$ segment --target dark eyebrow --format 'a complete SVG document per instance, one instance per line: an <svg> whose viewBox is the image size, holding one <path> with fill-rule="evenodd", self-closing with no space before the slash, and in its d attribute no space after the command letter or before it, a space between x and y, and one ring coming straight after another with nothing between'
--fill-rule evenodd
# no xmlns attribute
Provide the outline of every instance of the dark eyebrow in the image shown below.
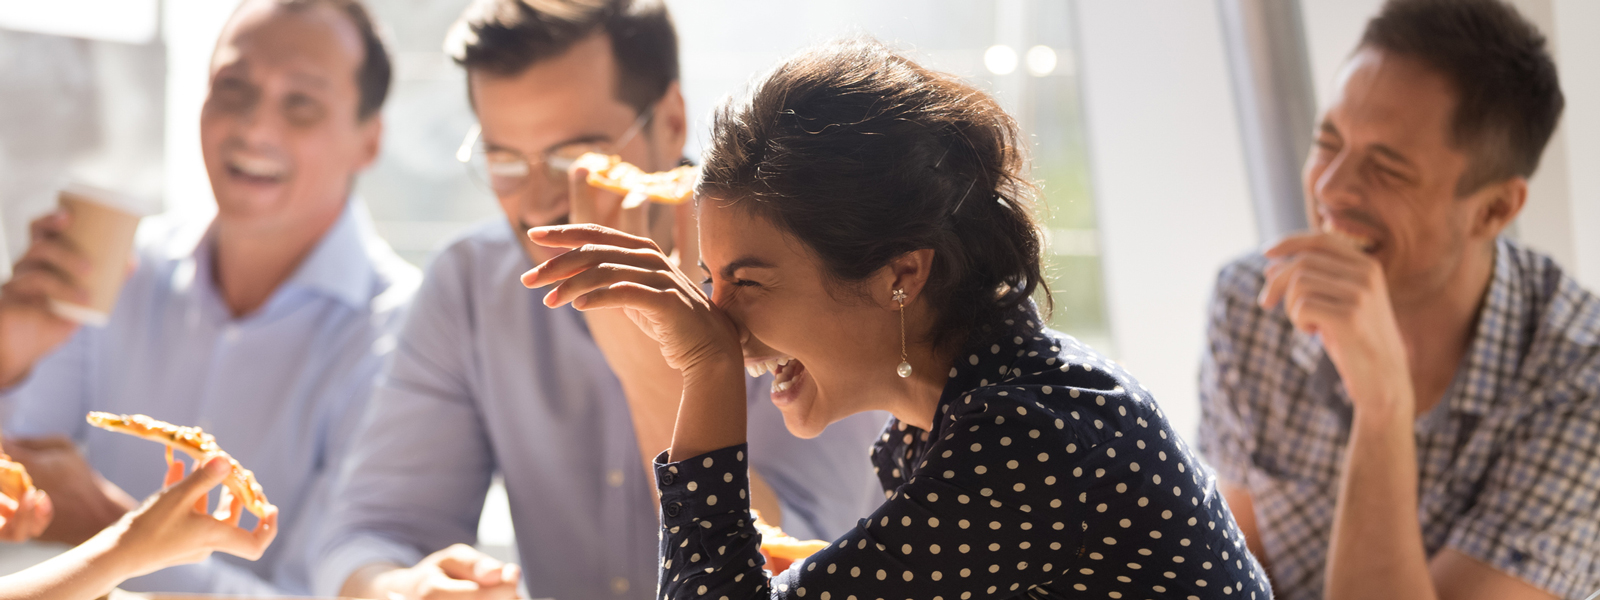
<svg viewBox="0 0 1600 600"><path fill-rule="evenodd" d="M724 279L730 279L734 278L734 273L743 268L775 268L775 266L759 258L746 256L733 261L723 268L721 272Z"/></svg>

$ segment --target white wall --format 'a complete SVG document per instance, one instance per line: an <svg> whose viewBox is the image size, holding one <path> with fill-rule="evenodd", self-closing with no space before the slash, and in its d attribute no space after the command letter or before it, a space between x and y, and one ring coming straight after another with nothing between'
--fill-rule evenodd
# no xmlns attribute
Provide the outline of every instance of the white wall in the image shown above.
<svg viewBox="0 0 1600 600"><path fill-rule="evenodd" d="M167 48L166 126L165 139L166 156L165 209L174 213L205 214L215 212L215 205L200 149L199 116L209 85L209 67L211 54L221 30L239 0L164 0L162 15L163 38Z"/></svg>
<svg viewBox="0 0 1600 600"><path fill-rule="evenodd" d="M1590 289L1600 289L1600 212L1600 140L1600 41L1593 34L1600 25L1600 3L1592 0L1510 0L1515 7L1549 37L1568 103L1562 122L1545 151L1539 170L1530 181L1530 199L1512 232L1520 240L1554 257ZM1383 0L1301 0L1314 82L1322 106L1328 101L1339 68L1355 45L1367 20L1380 9Z"/></svg>
<svg viewBox="0 0 1600 600"><path fill-rule="evenodd" d="M1148 387L1179 431L1192 440L1198 422L1197 373L1203 348L1206 306L1219 266L1258 245L1238 125L1216 7L1211 2L1169 2L1157 0L1081 0L1077 5L1084 104L1106 279L1108 308L1119 361Z"/></svg>
<svg viewBox="0 0 1600 600"><path fill-rule="evenodd" d="M1554 38L1567 106L1563 119L1564 139L1556 140L1564 144L1567 163L1569 213L1576 263L1572 267L1580 281L1591 290L1600 289L1600 232L1600 40L1594 33L1600 29L1600 3L1592 0L1553 0Z"/></svg>

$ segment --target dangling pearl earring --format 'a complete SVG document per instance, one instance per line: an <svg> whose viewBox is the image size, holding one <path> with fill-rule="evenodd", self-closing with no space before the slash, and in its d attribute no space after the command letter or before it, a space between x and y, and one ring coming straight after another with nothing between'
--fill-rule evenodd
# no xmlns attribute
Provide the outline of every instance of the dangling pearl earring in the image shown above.
<svg viewBox="0 0 1600 600"><path fill-rule="evenodd" d="M912 367L907 359L906 344L906 338L904 316L905 302L907 295L903 289L895 289L892 293L893 299L899 304L899 308L901 331L902 360L897 366L896 371L900 378L908 378L912 373Z"/></svg>

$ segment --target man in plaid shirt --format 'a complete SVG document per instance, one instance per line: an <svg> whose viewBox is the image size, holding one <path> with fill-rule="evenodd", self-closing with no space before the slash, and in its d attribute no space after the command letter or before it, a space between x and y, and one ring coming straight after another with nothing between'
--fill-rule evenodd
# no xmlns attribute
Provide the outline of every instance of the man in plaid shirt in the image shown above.
<svg viewBox="0 0 1600 600"><path fill-rule="evenodd" d="M1266 565L1280 599L1347 598L1461 599L1581 598L1600 587L1600 303L1549 259L1499 235L1525 205L1530 177L1563 109L1563 96L1542 36L1511 8L1495 0L1391 0L1371 23L1341 73L1335 98L1322 117L1303 176L1311 231L1223 268L1211 307L1208 351L1201 375L1202 451L1213 465L1252 551Z"/></svg>

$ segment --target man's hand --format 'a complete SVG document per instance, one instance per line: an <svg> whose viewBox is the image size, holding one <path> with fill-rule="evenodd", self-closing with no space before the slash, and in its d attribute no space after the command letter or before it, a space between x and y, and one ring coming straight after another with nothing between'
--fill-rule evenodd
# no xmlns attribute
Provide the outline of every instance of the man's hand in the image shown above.
<svg viewBox="0 0 1600 600"><path fill-rule="evenodd" d="M23 542L38 537L52 521L53 507L48 494L41 489L36 488L24 494L22 498L16 499L0 494L0 541L13 542Z"/></svg>
<svg viewBox="0 0 1600 600"><path fill-rule="evenodd" d="M138 502L123 490L106 480L89 466L70 439L60 436L46 438L24 439L6 439L5 451L27 468L37 487L48 492L55 517L39 536L41 540L77 545L85 541L106 527L116 522L122 515L138 506Z"/></svg>
<svg viewBox="0 0 1600 600"><path fill-rule="evenodd" d="M1303 332L1321 335L1324 347L1340 374L1350 398L1357 407L1409 411L1412 389L1407 351L1394 314L1381 265L1348 240L1328 233L1309 233L1289 237L1265 252L1272 261L1266 272L1267 281L1258 302L1268 309L1281 301L1292 324Z"/></svg>
<svg viewBox="0 0 1600 600"><path fill-rule="evenodd" d="M520 572L519 566L502 563L465 544L456 544L425 557L415 566L408 568L396 568L391 565L375 565L359 570L348 580L340 594L346 596L414 600L492 600L516 598Z"/></svg>
<svg viewBox="0 0 1600 600"><path fill-rule="evenodd" d="M583 316L597 345L620 382L627 399L641 457L642 476L653 477L652 461L655 456L670 445L683 385L682 374L667 364L657 343L643 332L626 313L627 309L584 310ZM595 223L633 235L649 238L668 253L668 259L683 272L698 271L698 254L688 264L678 250L698 247L696 243L684 245L685 236L698 237L692 228L686 230L680 222L675 233L665 236L653 235L648 216L651 204L593 187L587 183L587 169L575 167L569 173L570 222L575 223ZM692 215L679 214L679 220L688 215L692 224Z"/></svg>
<svg viewBox="0 0 1600 600"><path fill-rule="evenodd" d="M89 303L89 293L84 283L92 272L92 263L62 235L70 221L70 214L58 210L32 221L30 228L30 246L14 266L12 278L0 287L0 388L14 385L27 374L38 360L65 342L76 330L77 324L59 317L50 310L48 300L54 298L84 304Z"/></svg>

